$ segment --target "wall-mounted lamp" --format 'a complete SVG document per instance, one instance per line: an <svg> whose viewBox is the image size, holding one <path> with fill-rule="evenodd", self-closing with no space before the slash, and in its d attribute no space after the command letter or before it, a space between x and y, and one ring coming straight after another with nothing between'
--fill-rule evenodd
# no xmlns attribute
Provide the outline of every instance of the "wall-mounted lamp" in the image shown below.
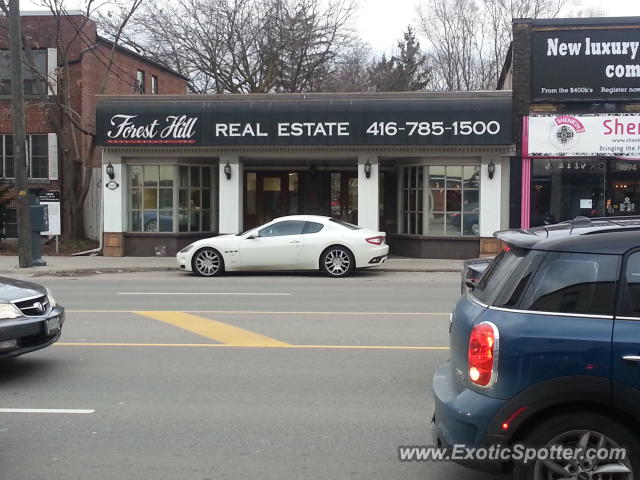
<svg viewBox="0 0 640 480"><path fill-rule="evenodd" d="M309 169L309 173L313 178L316 175L317 171L317 166L316 168L315 164L311 164L310 168Z"/></svg>
<svg viewBox="0 0 640 480"><path fill-rule="evenodd" d="M493 179L496 169L496 167L492 159L490 163L489 163L487 168L488 174L489 179Z"/></svg>
<svg viewBox="0 0 640 480"><path fill-rule="evenodd" d="M105 186L110 190L114 190L118 188L119 184L114 180L115 178L115 170L113 166L110 161L109 162L106 167L106 173L109 179L109 183L108 181Z"/></svg>
<svg viewBox="0 0 640 480"><path fill-rule="evenodd" d="M368 159L364 166L364 172L367 179L369 179L371 175L372 166L369 160Z"/></svg>
<svg viewBox="0 0 640 480"><path fill-rule="evenodd" d="M228 161L227 162L224 167L224 173L228 181L229 179L230 181L232 174L232 169Z"/></svg>
<svg viewBox="0 0 640 480"><path fill-rule="evenodd" d="M115 176L114 168L110 161L109 162L106 167L106 172L110 180L114 180Z"/></svg>

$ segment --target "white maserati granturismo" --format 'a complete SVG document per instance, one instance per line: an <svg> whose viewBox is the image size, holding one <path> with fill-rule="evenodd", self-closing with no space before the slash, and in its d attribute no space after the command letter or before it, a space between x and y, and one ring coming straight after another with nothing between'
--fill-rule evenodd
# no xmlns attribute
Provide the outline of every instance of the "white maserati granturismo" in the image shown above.
<svg viewBox="0 0 640 480"><path fill-rule="evenodd" d="M212 277L228 271L305 270L319 270L332 277L345 277L358 268L374 267L383 263L388 255L389 248L385 241L385 233L365 229L334 218L310 215L296 215L278 218L266 224L237 235L225 235L199 240L182 249L177 255L177 261L180 269L193 272L198 275Z"/></svg>

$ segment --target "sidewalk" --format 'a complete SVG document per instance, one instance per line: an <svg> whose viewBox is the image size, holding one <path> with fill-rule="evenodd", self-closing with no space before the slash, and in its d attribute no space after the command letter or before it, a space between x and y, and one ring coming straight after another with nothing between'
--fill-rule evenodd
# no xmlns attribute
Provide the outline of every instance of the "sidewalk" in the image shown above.
<svg viewBox="0 0 640 480"><path fill-rule="evenodd" d="M50 256L43 258L47 262L47 266L24 269L17 268L18 260L17 256L0 256L0 275L37 277L50 275L63 276L88 275L104 273L162 271L178 271L175 257L114 257L92 256ZM420 259L396 257L391 257L381 266L376 269L397 272L456 272L462 269L462 260Z"/></svg>

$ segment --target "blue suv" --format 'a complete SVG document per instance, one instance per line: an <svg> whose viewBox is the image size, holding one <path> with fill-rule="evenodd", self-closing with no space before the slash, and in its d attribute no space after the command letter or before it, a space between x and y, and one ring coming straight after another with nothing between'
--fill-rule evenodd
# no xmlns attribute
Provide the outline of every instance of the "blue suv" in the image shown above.
<svg viewBox="0 0 640 480"><path fill-rule="evenodd" d="M433 377L434 398L433 437L439 446L463 445L469 448L526 446L580 448L625 448L628 457L616 460L579 459L520 462L481 462L470 465L480 468L498 467L503 471L512 469L518 479L551 480L555 479L592 480L640 479L640 217L589 219L580 217L572 221L540 228L497 232L496 236L505 246L476 283L468 281L470 288L454 307L450 323L450 361L438 368Z"/></svg>

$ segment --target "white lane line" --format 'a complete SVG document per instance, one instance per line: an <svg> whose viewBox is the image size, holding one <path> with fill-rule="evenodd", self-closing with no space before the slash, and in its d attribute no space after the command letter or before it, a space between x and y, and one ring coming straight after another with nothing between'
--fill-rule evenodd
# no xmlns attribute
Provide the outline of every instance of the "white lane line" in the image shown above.
<svg viewBox="0 0 640 480"><path fill-rule="evenodd" d="M0 413L33 413L56 414L90 414L96 411L93 409L36 409L14 408L0 408Z"/></svg>
<svg viewBox="0 0 640 480"><path fill-rule="evenodd" d="M247 296L290 296L292 293L273 293L251 292L117 292L118 295L224 295Z"/></svg>

